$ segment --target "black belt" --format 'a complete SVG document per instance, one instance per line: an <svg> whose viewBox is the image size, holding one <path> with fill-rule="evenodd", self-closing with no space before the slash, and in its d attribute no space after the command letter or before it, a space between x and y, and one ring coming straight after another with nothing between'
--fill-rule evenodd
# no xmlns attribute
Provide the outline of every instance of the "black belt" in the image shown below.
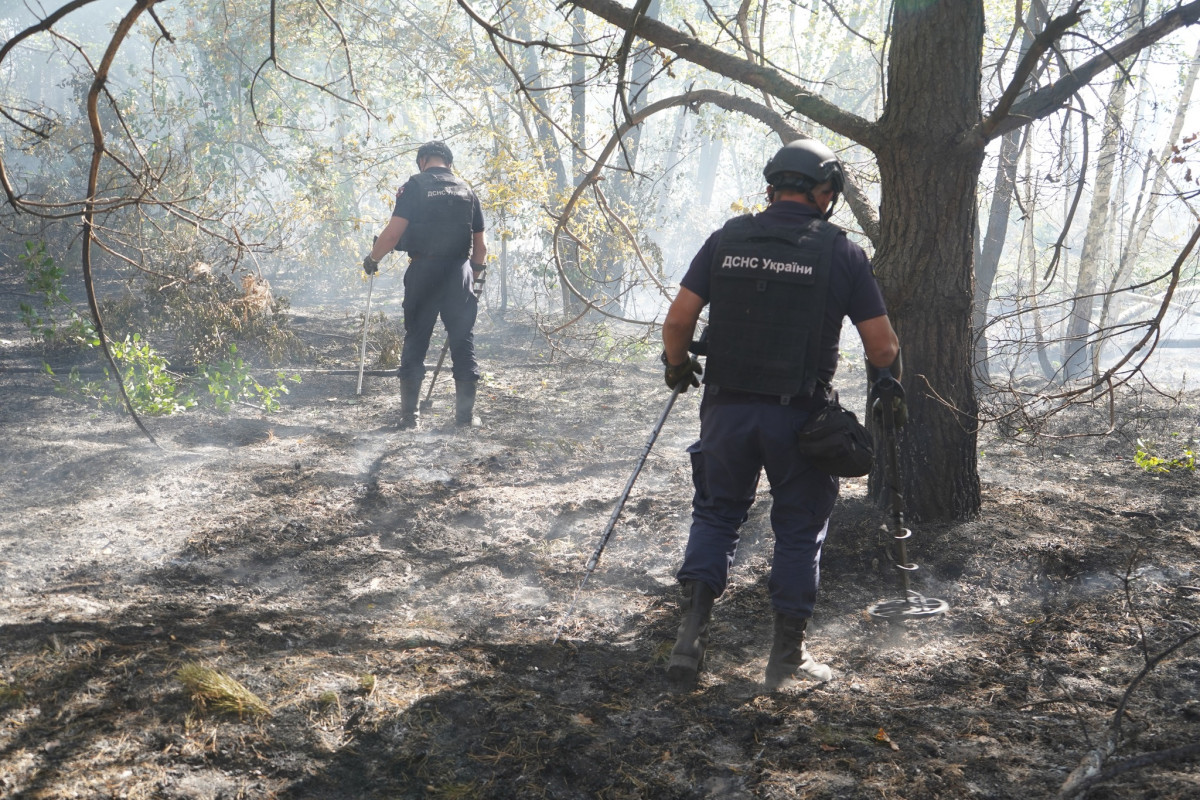
<svg viewBox="0 0 1200 800"><path fill-rule="evenodd" d="M711 397L713 401L721 404L748 403L759 403L792 406L802 410L813 411L824 407L828 404L831 387L820 383L814 392L807 394L785 395L765 394L725 388L716 385L706 384L706 399Z"/></svg>

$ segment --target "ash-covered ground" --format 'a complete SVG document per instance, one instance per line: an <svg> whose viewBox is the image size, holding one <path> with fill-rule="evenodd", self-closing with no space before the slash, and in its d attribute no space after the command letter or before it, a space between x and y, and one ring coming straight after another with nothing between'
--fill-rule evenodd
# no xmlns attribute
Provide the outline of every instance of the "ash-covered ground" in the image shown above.
<svg viewBox="0 0 1200 800"><path fill-rule="evenodd" d="M305 340L339 342L342 373L306 372L274 415L239 406L230 416L199 410L148 421L156 447L127 419L56 394L35 350L9 334L0 358L0 795L10 798L985 798L1052 798L1088 753L1116 741L1103 769L1126 768L1091 785L1091 798L1193 798L1200 795L1200 640L1157 658L1200 628L1200 512L1195 472L1147 473L1133 461L1138 436L1169 447L1197 438L1197 395L1178 406L1147 394L1123 396L1116 434L1018 445L986 429L981 444L984 515L970 524L916 525L908 548L920 590L950 603L945 617L893 627L871 620L866 609L899 593L896 574L877 559L884 513L866 500L865 480L845 480L830 534L810 648L836 671L834 682L789 693L764 693L761 683L772 627L765 583L771 542L766 484L746 526L732 586L716 607L707 671L694 692L672 694L662 674L677 623L675 573L686 537L692 493L685 449L698 433L696 393L680 398L651 453L595 572L554 642L590 557L668 396L655 359L619 364L569 358L528 327L482 318L477 339L487 379L478 393L482 430L461 432L452 425L452 383L443 371L421 430L399 432L396 379L370 373L356 397L357 320L312 310L301 327ZM198 703L177 677L182 665L197 663L219 670L259 696L269 714L222 714ZM846 366L843 388L862 382L861 370ZM1093 421L1067 419L1057 433L1081 430Z"/></svg>

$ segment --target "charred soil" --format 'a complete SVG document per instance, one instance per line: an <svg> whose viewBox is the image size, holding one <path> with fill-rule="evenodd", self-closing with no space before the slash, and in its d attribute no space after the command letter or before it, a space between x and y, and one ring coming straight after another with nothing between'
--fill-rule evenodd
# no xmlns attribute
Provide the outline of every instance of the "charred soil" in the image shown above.
<svg viewBox="0 0 1200 800"><path fill-rule="evenodd" d="M156 447L122 415L88 408L55 392L35 351L12 335L0 355L0 795L13 798L1013 798L1052 797L1089 752L1104 746L1118 718L1120 733L1103 767L1133 767L1093 784L1091 798L1190 798L1200 795L1200 640L1178 647L1131 687L1148 662L1200 628L1200 512L1195 472L1148 473L1133 462L1137 437L1166 444L1197 438L1197 397L1179 406L1144 395L1124 397L1117 432L1105 438L1044 439L1030 447L986 431L981 443L984 515L968 524L915 525L909 549L919 589L950 604L944 617L892 626L871 620L865 610L901 591L879 543L886 514L868 501L864 480L846 480L833 519L810 646L835 672L834 682L771 694L761 684L772 627L765 585L772 541L766 483L746 525L731 588L716 604L709 662L695 691L671 693L663 673L677 621L675 579L690 519L690 475L684 449L698 434L696 394L681 397L648 459L592 578L554 641L592 551L667 399L655 361L604 363L567 358L527 327L484 320L477 335L486 378L478 394L482 430L454 428L452 383L444 371L419 430L399 432L396 379L371 373L359 398L353 372L306 372L276 413L193 411L149 421ZM203 664L240 683L265 703L268 713L225 713L198 702L178 672L187 664ZM313 312L301 327L301 338L339 343L331 361L355 367L354 321ZM1091 424L1081 415L1061 423L1059 435ZM843 385L863 379L848 365Z"/></svg>

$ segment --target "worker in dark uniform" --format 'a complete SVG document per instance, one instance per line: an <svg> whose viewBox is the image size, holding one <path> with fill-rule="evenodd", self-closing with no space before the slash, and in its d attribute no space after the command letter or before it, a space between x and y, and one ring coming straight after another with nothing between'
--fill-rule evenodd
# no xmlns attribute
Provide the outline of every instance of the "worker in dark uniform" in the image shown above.
<svg viewBox="0 0 1200 800"><path fill-rule="evenodd" d="M453 156L445 142L431 141L418 148L416 160L420 172L411 176L398 191L393 215L362 264L367 275L374 275L383 256L393 249L408 252L411 261L405 273L403 308L405 336L398 373L401 385L401 429L415 428L418 424L420 390L425 372L424 362L435 323L440 315L446 330L456 388L455 421L458 426L478 426L479 422L473 413L479 371L474 348L473 331L479 304L473 285L482 283L487 249L484 238L484 220L479 200L468 186L451 172Z"/></svg>
<svg viewBox="0 0 1200 800"><path fill-rule="evenodd" d="M840 331L845 316L856 325L865 349L870 381L900 376L900 346L866 254L827 219L844 185L842 166L831 149L809 138L781 147L764 168L769 206L765 211L732 219L710 236L691 263L663 325L665 378L669 388L699 386L700 364L688 351L702 307L709 305L699 441L690 447L694 488L692 523L683 561L676 575L682 586L682 619L666 673L676 688L693 687L703 666L713 602L726 588L742 525L754 500L761 470L765 469L772 493L771 522L775 539L769 586L774 613L774 639L766 671L767 690L782 689L800 679L828 681L832 670L809 656L803 637L816 600L822 548L838 489L838 479L815 468L796 448L797 433L811 414L826 405L837 363Z"/></svg>

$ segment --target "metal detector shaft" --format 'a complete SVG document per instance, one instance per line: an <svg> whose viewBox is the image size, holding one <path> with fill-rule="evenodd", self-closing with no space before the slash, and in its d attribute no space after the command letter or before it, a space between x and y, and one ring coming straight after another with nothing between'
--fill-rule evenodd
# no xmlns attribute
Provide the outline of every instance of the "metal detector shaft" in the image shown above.
<svg viewBox="0 0 1200 800"><path fill-rule="evenodd" d="M902 481L899 470L896 434L895 412L892 393L884 393L882 402L883 424L887 441L887 450L888 466L886 479L889 487L892 522L891 532L897 549L897 568L901 575L902 586L906 600L910 598L910 586L909 573L917 568L908 562L906 550L906 541L910 534L904 526L904 508L902 492Z"/></svg>
<svg viewBox="0 0 1200 800"><path fill-rule="evenodd" d="M918 570L920 566L909 562L906 547L907 540L912 536L912 531L905 526L902 486L896 438L896 422L895 399L903 396L903 390L895 379L881 383L878 402L881 406L887 454L887 473L885 478L890 495L891 515L889 530L895 550L893 567L900 573L903 592L903 599L881 602L874 605L867 612L873 617L895 622L905 619L920 619L932 617L945 613L949 605L943 600L922 595L911 588L910 574Z"/></svg>
<svg viewBox="0 0 1200 800"><path fill-rule="evenodd" d="M438 361L425 398L420 405L423 410L430 408L432 405L432 394L445 359L449 345L449 338L447 338L440 353ZM472 290L478 300L482 292L485 273L481 271L480 276L474 279Z"/></svg>
<svg viewBox="0 0 1200 800"><path fill-rule="evenodd" d="M362 395L363 374L365 365L367 337L369 326L371 301L373 291L374 273L369 277L369 285L367 298L366 311L364 316L363 331L360 352L360 362L356 395Z"/></svg>
<svg viewBox="0 0 1200 800"><path fill-rule="evenodd" d="M422 409L426 409L430 407L432 403L431 397L446 356L449 345L449 338L447 338L440 353L438 361L425 398L421 404Z"/></svg>
<svg viewBox="0 0 1200 800"><path fill-rule="evenodd" d="M677 398L688 382L682 381L672 392L651 433L643 448L637 463L616 503L598 544L586 565L585 573L576 591L571 604L560 621L552 643L556 643L565 624L572 614L579 597L596 567L600 557L612 534L620 514L659 434Z"/></svg>

